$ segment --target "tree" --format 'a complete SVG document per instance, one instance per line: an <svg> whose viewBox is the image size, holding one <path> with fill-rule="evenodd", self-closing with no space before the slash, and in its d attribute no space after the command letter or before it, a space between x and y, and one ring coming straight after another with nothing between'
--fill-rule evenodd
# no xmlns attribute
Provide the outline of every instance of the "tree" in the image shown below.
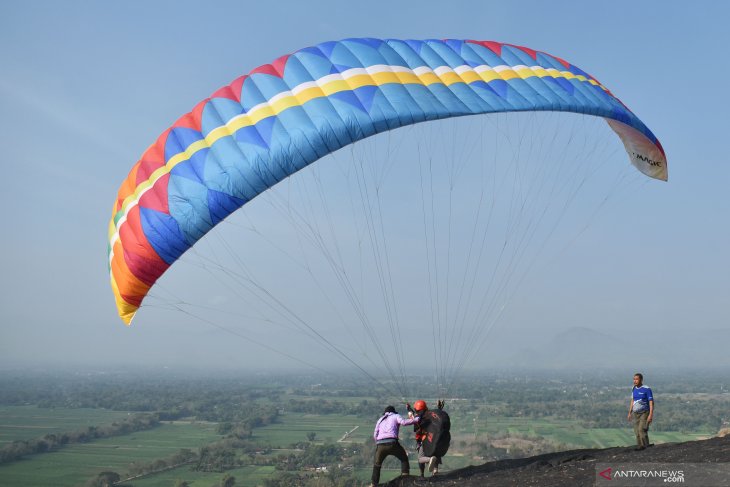
<svg viewBox="0 0 730 487"><path fill-rule="evenodd" d="M222 487L234 487L235 483L235 477L230 475L231 474L225 474L221 480L220 485Z"/></svg>
<svg viewBox="0 0 730 487"><path fill-rule="evenodd" d="M309 442L314 442L317 434L315 433L317 432L308 432L306 436Z"/></svg>
<svg viewBox="0 0 730 487"><path fill-rule="evenodd" d="M118 473L110 471L105 471L100 473L95 477L88 481L86 485L90 487L111 487L122 478L120 476Z"/></svg>

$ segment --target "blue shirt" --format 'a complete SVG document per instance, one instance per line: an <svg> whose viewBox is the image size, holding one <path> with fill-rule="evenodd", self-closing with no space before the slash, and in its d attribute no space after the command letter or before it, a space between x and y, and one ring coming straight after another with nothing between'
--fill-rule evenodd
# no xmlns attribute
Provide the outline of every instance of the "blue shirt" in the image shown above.
<svg viewBox="0 0 730 487"><path fill-rule="evenodd" d="M633 401L632 410L634 412L642 412L650 410L649 401L653 401L653 397L652 392L650 388L644 385L638 387L634 387L632 391L632 397Z"/></svg>

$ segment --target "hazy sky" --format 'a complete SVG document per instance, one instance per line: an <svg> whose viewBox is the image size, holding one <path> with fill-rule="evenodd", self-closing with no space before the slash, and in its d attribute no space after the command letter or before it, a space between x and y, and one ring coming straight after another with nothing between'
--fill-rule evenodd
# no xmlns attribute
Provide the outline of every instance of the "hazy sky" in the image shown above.
<svg viewBox="0 0 730 487"><path fill-rule="evenodd" d="M730 97L726 96L730 67L726 60L730 9L724 2L622 1L608 3L521 1L436 2L423 1L315 2L3 2L0 8L0 126L4 188L0 196L6 215L0 248L1 286L0 366L84 364L92 368L118 364L262 365L297 365L242 338L168 310L143 310L130 328L117 319L107 268L107 226L117 189L138 157L171 123L220 86L281 55L315 43L349 37L446 38L493 40L532 47L567 59L600 79L656 133L668 155L670 182L646 184L602 213L602 223L571 246L570 256L534 275L494 331L490 359L513 364L525 350L540 350L530 360L550 365L552 349L561 354L560 365L570 365L563 352L578 351L576 363L598 366L640 355L639 364L658 366L672 361L728 365L728 299L730 295L730 194L730 169L726 149ZM249 335L315 363L318 357L286 341L290 333L271 327ZM594 345L604 352L594 365L586 348ZM298 293L303 302L308 300L306 283Z"/></svg>

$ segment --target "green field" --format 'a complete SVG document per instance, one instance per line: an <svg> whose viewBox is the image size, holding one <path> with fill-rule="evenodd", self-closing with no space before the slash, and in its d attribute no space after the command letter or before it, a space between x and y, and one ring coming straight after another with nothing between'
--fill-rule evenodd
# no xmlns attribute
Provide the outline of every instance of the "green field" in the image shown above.
<svg viewBox="0 0 730 487"><path fill-rule="evenodd" d="M192 487L218 487L225 473L209 473L192 471L189 467L182 467L165 472L141 479L134 480L133 487L172 487L176 480L187 480ZM248 466L225 472L236 478L236 487L260 487L265 479L275 475L277 470L272 466ZM398 464L387 465L381 474L381 482L385 482L394 478L400 474ZM371 468L355 470L355 476L368 486L372 472ZM411 474L415 474L417 468L413 462Z"/></svg>
<svg viewBox="0 0 730 487"><path fill-rule="evenodd" d="M277 423L263 427L255 429L253 433L253 439L263 445L275 447L284 447L297 442L307 441L307 433L316 432L316 440L320 442L335 442L341 439L345 433L357 428L346 440L361 443L372 436L374 425L377 417L369 420L350 415L318 415L289 413L280 415Z"/></svg>
<svg viewBox="0 0 730 487"><path fill-rule="evenodd" d="M95 441L82 444L74 444L53 452L31 456L24 460L0 466L0 485L9 485L56 486L60 487L80 485L99 472L107 470L120 472L125 470L131 462L150 462L155 459L170 456L182 448L194 449L220 438L216 433L216 423L198 423L176 422L164 424L154 429Z"/></svg>
<svg viewBox="0 0 730 487"><path fill-rule="evenodd" d="M629 446L635 444L635 439L631 425L627 420L625 428L587 428L574 421L548 418L543 420L527 418L504 417L500 418L475 418L471 415L464 418L464 422L452 421L452 434L460 438L474 440L476 430L476 437L478 441L487 441L490 436L507 432L511 435L527 435L531 437L540 436L553 441L567 445L572 448L605 448L617 446ZM651 442L658 443L690 441L711 437L712 433L708 431L690 433L650 431Z"/></svg>
<svg viewBox="0 0 730 487"><path fill-rule="evenodd" d="M324 416L287 414L279 417L278 423L255 429L253 439L264 445L275 447L283 447L296 442L305 441L307 432L317 432L317 442L338 441L344 433L358 427L346 440L362 444L371 439L376 417L369 420L347 415L328 415ZM448 456L444 460L443 471L461 468L477 462L468 457L461 454L456 444L452 442L452 447ZM396 477L399 473L399 464L394 458L389 458L384 465L382 476L383 481ZM355 475L363 481L368 480L372 471L368 468L356 470ZM401 431L401 439L413 434L410 427L404 427ZM418 470L414 459L415 452L408 452L412 459L411 464L412 474ZM501 425L505 427L515 423L508 421ZM452 424L463 423L455 417Z"/></svg>
<svg viewBox="0 0 730 487"><path fill-rule="evenodd" d="M228 471L225 473L218 473L196 472L186 466L164 472L148 477L134 480L132 484L136 487L169 487L173 486L176 480L185 480L189 482L192 487L216 487L220 485L220 481L225 474L229 474L236 478L236 487L255 487L263 484L263 480L273 475L275 471L274 466L248 466Z"/></svg>
<svg viewBox="0 0 730 487"><path fill-rule="evenodd" d="M150 462L155 459L170 456L182 448L194 449L221 438L216 432L217 424L202 422L171 422L151 430L69 446L54 452L32 456L0 467L0 485L67 486L80 485L100 471L109 470L123 473L132 462ZM627 422L626 428L606 429L588 429L573 421L548 418L539 420L527 418L487 418L466 414L462 417L452 414L452 446L441 469L447 471L482 462L463 454L461 442L486 441L499 434L538 436L575 448L600 448L632 445L634 441L631 425ZM276 449L307 441L307 433L315 432L317 442L337 442L343 435L357 427L345 441L362 443L370 440L376 417L365 419L350 415L317 415L286 413L279 416L277 423L255 429L251 439L263 447L275 448L271 455L282 453ZM67 431L86 426L103 424L127 417L127 413L93 410L40 409L33 407L2 407L5 440L33 438L49 433ZM192 471L188 465L135 480L132 485L146 487L172 486L176 479L188 480L195 487L215 486L225 474ZM273 466L247 466L227 472L236 477L236 486L251 487L261 485L264 479L276 474ZM654 443L687 441L709 436L708 431L690 434L649 432ZM390 458L384 466L383 481L393 478L399 474L398 462ZM364 482L370 477L370 468L355 470L356 476ZM401 433L402 439L412 434L410 428L404 428ZM416 461L411 457L412 473L417 473Z"/></svg>
<svg viewBox="0 0 730 487"><path fill-rule="evenodd" d="M59 408L53 409L39 408L35 406L0 406L0 447L12 441L38 438L48 434L55 434L73 431L90 426L96 426L113 423L115 421L126 419L130 413L100 409L73 409Z"/></svg>

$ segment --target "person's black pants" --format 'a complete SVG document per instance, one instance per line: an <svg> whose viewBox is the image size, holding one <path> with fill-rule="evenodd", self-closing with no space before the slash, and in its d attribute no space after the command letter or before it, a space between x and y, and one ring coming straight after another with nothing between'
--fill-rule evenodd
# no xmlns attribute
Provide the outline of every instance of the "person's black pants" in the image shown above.
<svg viewBox="0 0 730 487"><path fill-rule="evenodd" d="M376 448L372 477L372 483L376 485L379 483L382 464L387 456L392 455L401 461L401 474L409 474L409 463L407 455L403 447L397 442L382 444L378 444Z"/></svg>

